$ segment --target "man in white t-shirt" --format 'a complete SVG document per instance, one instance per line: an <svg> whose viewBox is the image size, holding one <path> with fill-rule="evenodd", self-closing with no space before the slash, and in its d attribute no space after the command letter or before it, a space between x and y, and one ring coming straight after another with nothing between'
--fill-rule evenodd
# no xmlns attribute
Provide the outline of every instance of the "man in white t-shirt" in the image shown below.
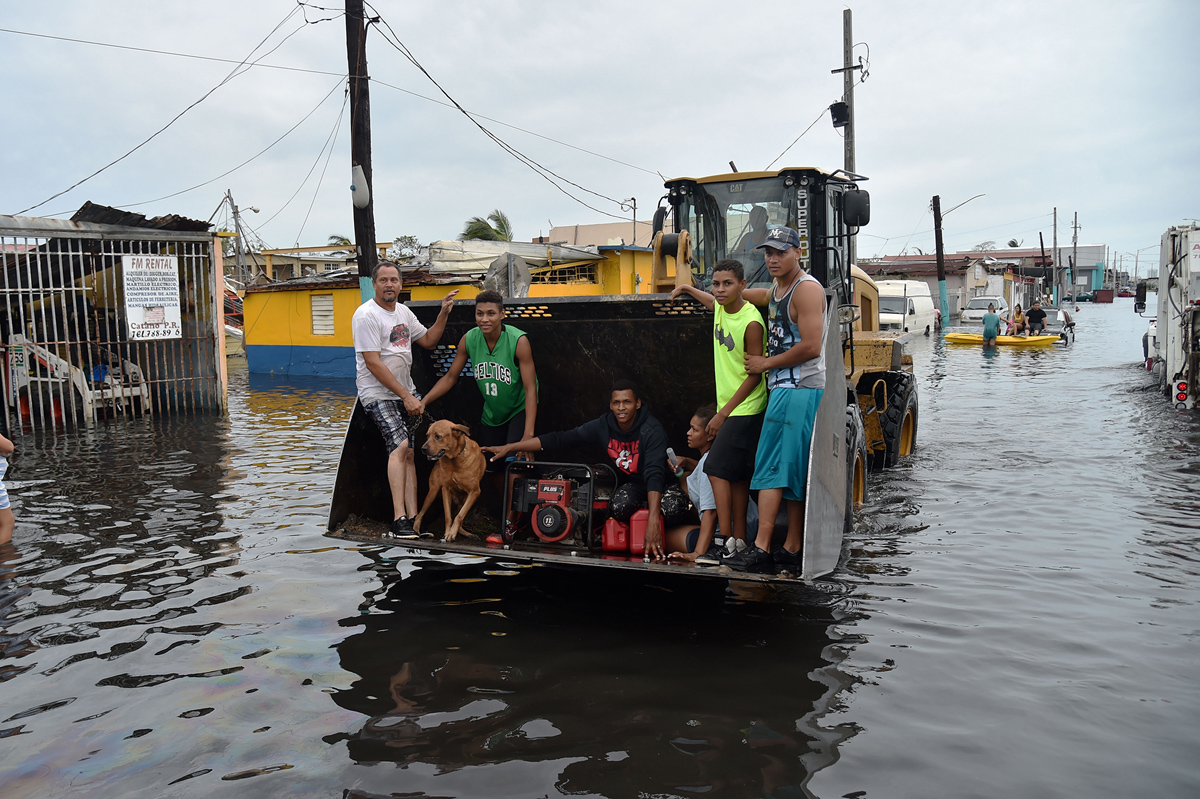
<svg viewBox="0 0 1200 799"><path fill-rule="evenodd" d="M353 315L352 328L356 359L356 383L359 400L380 431L389 450L387 473L393 501L394 517L389 533L394 536L416 537L411 521L417 512L415 462L406 422L411 417L419 418L424 410L424 404L411 378L412 343L416 342L426 349L432 350L440 339L457 290L450 291L444 298L436 322L427 330L409 309L397 300L401 285L399 270L394 264L380 263L371 276L376 297L361 305Z"/></svg>

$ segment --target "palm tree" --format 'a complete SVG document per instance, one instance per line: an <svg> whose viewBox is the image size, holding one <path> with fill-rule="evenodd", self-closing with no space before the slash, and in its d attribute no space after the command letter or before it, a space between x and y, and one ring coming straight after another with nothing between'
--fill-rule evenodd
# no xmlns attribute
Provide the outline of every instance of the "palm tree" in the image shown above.
<svg viewBox="0 0 1200 799"><path fill-rule="evenodd" d="M459 240L513 241L513 237L511 225L507 215L497 209L487 216L486 219L478 216L470 218L465 224L463 232L458 236Z"/></svg>

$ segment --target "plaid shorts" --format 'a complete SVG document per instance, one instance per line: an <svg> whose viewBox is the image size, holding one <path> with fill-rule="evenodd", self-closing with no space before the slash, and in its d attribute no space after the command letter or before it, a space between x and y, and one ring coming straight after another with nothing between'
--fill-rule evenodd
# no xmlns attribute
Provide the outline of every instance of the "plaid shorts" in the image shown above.
<svg viewBox="0 0 1200 799"><path fill-rule="evenodd" d="M374 422L382 434L388 449L389 454L411 438L406 425L411 418L404 408L403 400L379 400L363 405L364 409ZM413 394L420 400L420 394Z"/></svg>

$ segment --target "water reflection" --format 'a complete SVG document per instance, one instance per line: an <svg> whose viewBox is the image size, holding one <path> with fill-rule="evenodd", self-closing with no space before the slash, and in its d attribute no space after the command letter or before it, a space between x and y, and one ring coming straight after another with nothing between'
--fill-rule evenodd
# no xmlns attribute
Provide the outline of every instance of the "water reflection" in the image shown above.
<svg viewBox="0 0 1200 799"><path fill-rule="evenodd" d="M14 545L0 549L0 794L21 797L386 796L690 795L823 797L925 795L933 783L946 795L1129 796L1151 786L1164 796L1198 795L1190 719L1200 712L1193 683L1200 554L1200 415L1173 412L1137 367L1141 334L1119 308L1086 309L1075 346L1035 354L950 347L937 339L915 343L921 416L918 450L900 468L876 475L831 592L773 593L758 585L714 592L682 582L654 584L499 561L414 556L397 549L345 547L321 536L352 390L348 381L254 378L233 367L229 418L117 420L59 437L25 439L9 480L19 519Z"/></svg>
<svg viewBox="0 0 1200 799"><path fill-rule="evenodd" d="M523 565L426 560L390 586L368 615L346 619L344 625L362 628L337 646L342 666L359 677L334 697L338 705L369 717L358 729L347 733L348 754L358 763L427 764L441 773L480 767L499 768L534 794L559 791L592 795L726 791L726 795L802 796L809 773L831 762L836 743L848 730L825 731L814 723L843 684L835 678L837 654L829 633L834 613L828 604L794 605L789 597L748 605L726 598L723 586L685 580L649 586L636 580ZM439 790L406 780L406 790Z"/></svg>

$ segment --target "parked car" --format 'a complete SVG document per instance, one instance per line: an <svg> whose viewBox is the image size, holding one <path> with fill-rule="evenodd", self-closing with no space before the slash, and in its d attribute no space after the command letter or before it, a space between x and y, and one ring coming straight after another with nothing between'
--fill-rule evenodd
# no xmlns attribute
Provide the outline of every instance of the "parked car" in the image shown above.
<svg viewBox="0 0 1200 799"><path fill-rule="evenodd" d="M987 313L989 304L994 305L996 313L1003 317L1007 317L1008 305L1001 296L980 296L970 299L961 313L960 319L964 322L981 322L983 316Z"/></svg>
<svg viewBox="0 0 1200 799"><path fill-rule="evenodd" d="M936 325L936 314L929 287L926 282L918 280L882 280L875 282L879 293L880 330L899 330L930 335Z"/></svg>

